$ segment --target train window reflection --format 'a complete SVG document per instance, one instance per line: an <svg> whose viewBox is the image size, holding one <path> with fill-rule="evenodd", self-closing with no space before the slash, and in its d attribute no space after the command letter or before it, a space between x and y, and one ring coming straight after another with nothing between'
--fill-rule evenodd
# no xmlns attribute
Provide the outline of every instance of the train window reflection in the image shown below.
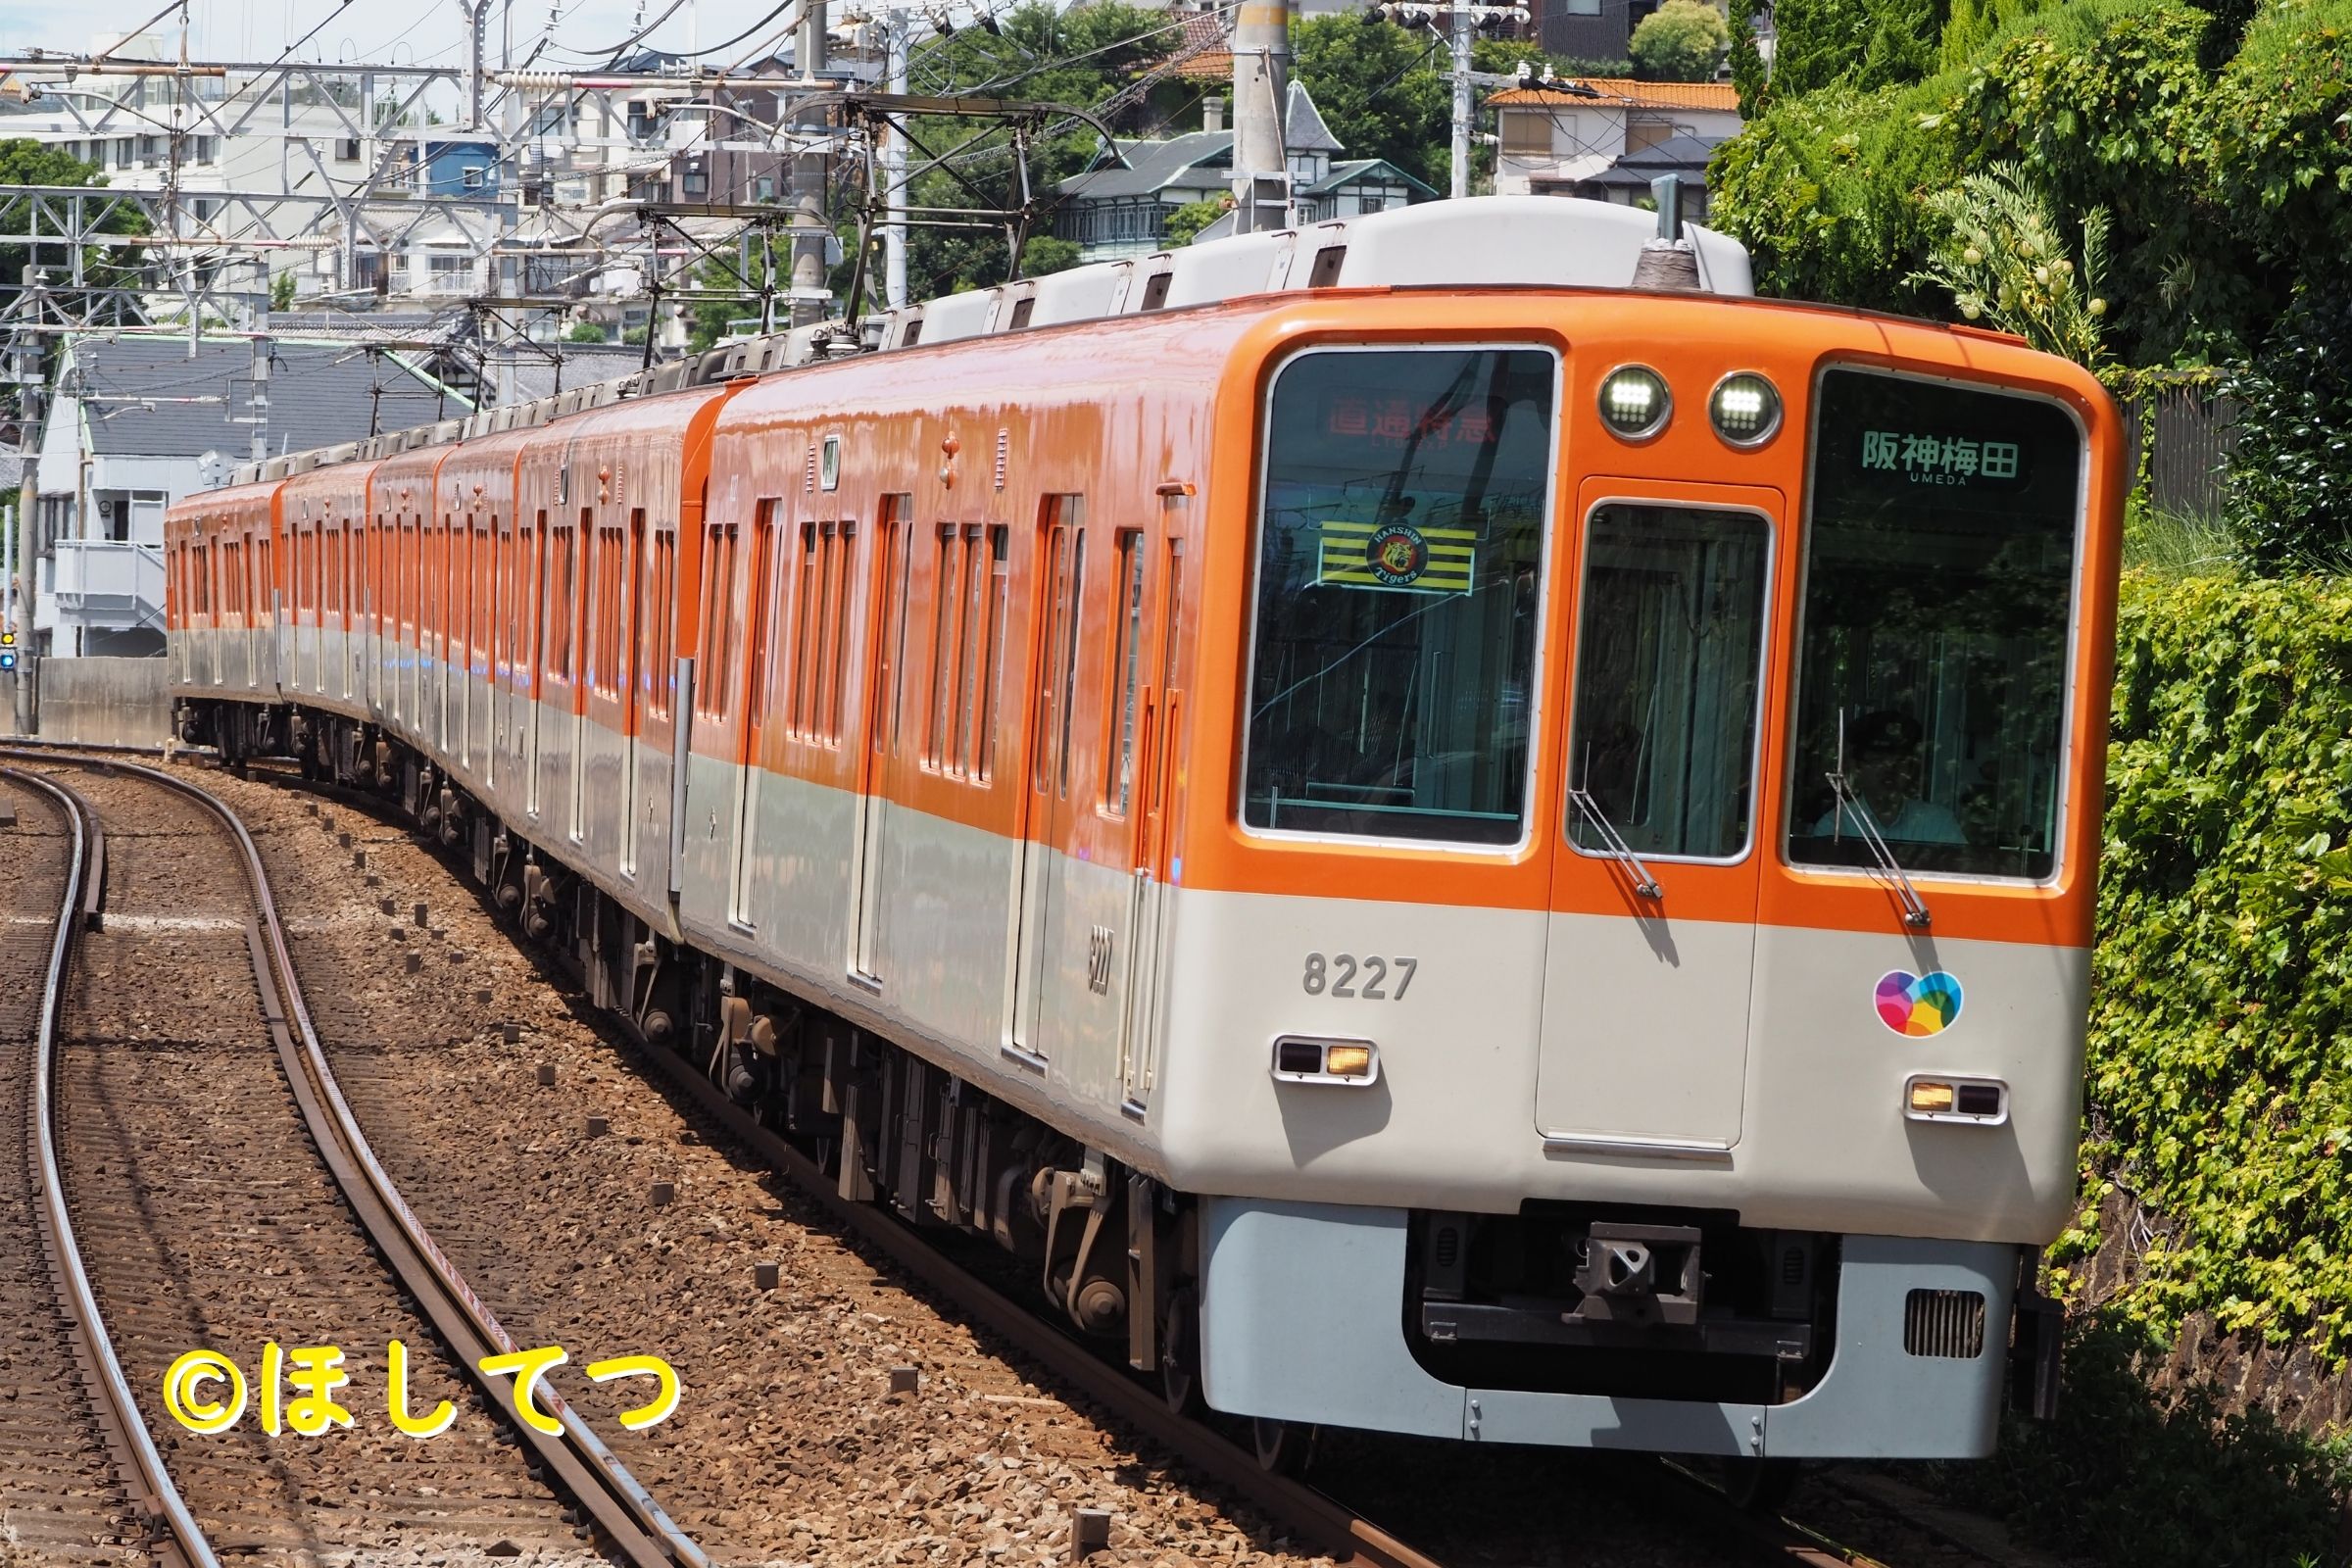
<svg viewBox="0 0 2352 1568"><path fill-rule="evenodd" d="M1272 393L1258 550L1255 639L1244 782L1244 822L1260 829L1484 844L1515 844L1524 834L1534 671L1556 380L1553 357L1540 350L1421 350L1306 353L1283 368Z"/></svg>
<svg viewBox="0 0 2352 1568"><path fill-rule="evenodd" d="M1870 849L1827 776L1841 771L1906 870L2045 880L2055 867L2072 599L2083 456L2082 435L2062 409L2036 399L1842 368L1824 375L1819 395L1788 850L1794 863L1870 865Z"/></svg>
<svg viewBox="0 0 2352 1568"><path fill-rule="evenodd" d="M1569 756L1570 783L1588 793L1631 849L1653 856L1725 858L1741 855L1748 841L1765 616L1769 527L1755 513L1616 503L1595 510L1589 525ZM1572 811L1567 827L1577 847L1605 855L1609 847L1598 823Z"/></svg>

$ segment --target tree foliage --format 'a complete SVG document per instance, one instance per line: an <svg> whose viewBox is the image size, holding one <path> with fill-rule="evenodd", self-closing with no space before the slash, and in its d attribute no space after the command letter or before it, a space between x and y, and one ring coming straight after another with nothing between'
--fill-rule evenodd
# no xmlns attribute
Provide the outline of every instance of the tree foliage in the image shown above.
<svg viewBox="0 0 2352 1568"><path fill-rule="evenodd" d="M2101 325L2108 307L2100 291L2106 266L2107 214L2096 207L2082 219L2079 242L2070 245L2043 195L2032 187L2017 165L2004 163L1963 176L1958 185L1930 194L1926 203L1938 227L1921 277L1951 293L1962 316L2019 335L2039 350L2063 356L2098 371L2106 358Z"/></svg>
<svg viewBox="0 0 2352 1568"><path fill-rule="evenodd" d="M1945 0L1778 0L1773 9L1777 36L1770 92L1777 101L1838 85L1866 89L1916 81L1935 66L1935 42L1944 25Z"/></svg>
<svg viewBox="0 0 2352 1568"><path fill-rule="evenodd" d="M2164 1336L2190 1310L2212 1311L2223 1331L2306 1341L2328 1366L2352 1355L2352 1063L2342 1046L2352 1035L2352 588L2341 579L2128 581L2120 629L2086 1091L2093 1132L2086 1223L2053 1254L2062 1263L2095 1246L2098 1201L2120 1181L2171 1225L2146 1252L2129 1309Z"/></svg>
<svg viewBox="0 0 2352 1568"><path fill-rule="evenodd" d="M1752 119L1761 113L1769 91L1769 73L1754 33L1759 0L1730 0L1729 19L1731 74L1743 119Z"/></svg>
<svg viewBox="0 0 2352 1568"><path fill-rule="evenodd" d="M1442 190L1448 180L1451 104L1449 79L1436 66L1446 55L1443 40L1426 31L1412 32L1388 21L1361 21L1356 13L1339 13L1303 20L1293 26L1293 75L1306 86L1326 123L1351 157L1386 159Z"/></svg>
<svg viewBox="0 0 2352 1568"><path fill-rule="evenodd" d="M2238 547L2257 564L2269 565L2322 562L2340 571L2352 565L2352 290L2309 287L2276 325L2270 340L2250 365L2229 378L2228 389L2238 401L2237 445L2232 456L2227 518Z"/></svg>
<svg viewBox="0 0 2352 1568"><path fill-rule="evenodd" d="M1660 8L1642 19L1632 32L1628 50L1638 74L1647 79L1682 81L1711 80L1717 65L1731 45L1731 35L1721 12L1705 0L1666 0Z"/></svg>
<svg viewBox="0 0 2352 1568"><path fill-rule="evenodd" d="M2105 208L2111 219L2108 339L2132 364L2219 358L2258 336L2278 301L2277 280L2248 263L2212 167L2227 77L2217 81L2198 60L2209 18L2180 0L2080 0L2013 23L1966 64L1908 86L1834 86L1791 99L1776 91L1766 115L1719 151L1710 180L1714 220L1751 246L1761 286L1770 292L1925 315L1951 310L1952 298L1925 277L1929 250L1945 228L1930 198L1996 161L2010 161L2062 216Z"/></svg>
<svg viewBox="0 0 2352 1568"><path fill-rule="evenodd" d="M1110 2L1059 10L1039 0L998 15L997 31L970 24L912 48L909 61L910 89L918 93L960 93L1095 107L1170 52L1179 37L1167 15ZM1022 176L1010 130L977 122L929 117L914 121L909 167L930 163L933 156L952 155L949 164L920 172L909 183L910 206L978 210L1018 206ZM1010 269L1009 233L983 218L975 227L915 227L908 239L908 292L913 300L1003 281ZM1029 147L1026 170L1029 191L1048 198L1056 182L1082 172L1101 156L1100 137L1082 122L1070 122ZM1180 102L1181 87L1164 82L1112 116L1113 130L1123 136L1156 133ZM1043 224L1024 250L1024 272L1051 270L1075 261L1075 249L1050 236Z"/></svg>
<svg viewBox="0 0 2352 1568"><path fill-rule="evenodd" d="M1211 200L1196 201L1179 207L1167 217L1163 229L1165 243L1171 248L1189 245L1200 233L1233 206L1231 200Z"/></svg>

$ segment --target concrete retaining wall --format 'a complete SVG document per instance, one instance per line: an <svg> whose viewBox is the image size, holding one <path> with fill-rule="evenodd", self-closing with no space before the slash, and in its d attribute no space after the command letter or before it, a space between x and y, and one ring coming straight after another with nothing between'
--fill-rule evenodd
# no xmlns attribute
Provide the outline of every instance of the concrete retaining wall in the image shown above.
<svg viewBox="0 0 2352 1568"><path fill-rule="evenodd" d="M39 661L35 676L38 701L37 737L93 744L161 746L170 736L169 660L162 658L52 658ZM14 678L22 677L21 669L15 676L0 674L0 733L15 733Z"/></svg>

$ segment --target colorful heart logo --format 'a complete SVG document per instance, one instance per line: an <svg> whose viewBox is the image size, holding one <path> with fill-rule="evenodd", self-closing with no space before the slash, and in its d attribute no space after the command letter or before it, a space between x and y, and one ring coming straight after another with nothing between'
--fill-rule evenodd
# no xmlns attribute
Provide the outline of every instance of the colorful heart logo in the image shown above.
<svg viewBox="0 0 2352 1568"><path fill-rule="evenodd" d="M1909 1037L1927 1037L1938 1034L1955 1023L1963 1006L1963 988L1955 976L1941 970L1919 976L1897 969L1885 974L1876 985L1875 1004L1882 1021L1893 1032Z"/></svg>

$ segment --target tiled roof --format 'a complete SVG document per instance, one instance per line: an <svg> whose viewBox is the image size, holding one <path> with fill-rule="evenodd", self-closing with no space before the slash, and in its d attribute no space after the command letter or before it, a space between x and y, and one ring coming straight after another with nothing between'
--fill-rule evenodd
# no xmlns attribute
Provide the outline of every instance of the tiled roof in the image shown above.
<svg viewBox="0 0 2352 1568"><path fill-rule="evenodd" d="M203 339L192 357L186 336L127 335L81 338L71 351L73 371L93 452L116 455L196 457L211 449L242 457L250 448L252 425L241 422L252 405L252 350L246 339ZM270 454L325 446L472 412L468 402L421 379L402 356L350 341L321 343L280 338L273 344L266 433Z"/></svg>
<svg viewBox="0 0 2352 1568"><path fill-rule="evenodd" d="M1549 87L1535 85L1505 89L1488 96L1488 107L1559 107L1595 102L1621 107L1652 109L1679 109L1737 113L1739 106L1737 89L1731 83L1643 81L1606 78L1563 78L1561 83ZM1591 95L1561 88L1592 88Z"/></svg>
<svg viewBox="0 0 2352 1568"><path fill-rule="evenodd" d="M1188 14L1171 52L1182 58L1174 73L1179 78L1191 80L1230 80L1234 61L1230 50L1231 11L1223 8Z"/></svg>

